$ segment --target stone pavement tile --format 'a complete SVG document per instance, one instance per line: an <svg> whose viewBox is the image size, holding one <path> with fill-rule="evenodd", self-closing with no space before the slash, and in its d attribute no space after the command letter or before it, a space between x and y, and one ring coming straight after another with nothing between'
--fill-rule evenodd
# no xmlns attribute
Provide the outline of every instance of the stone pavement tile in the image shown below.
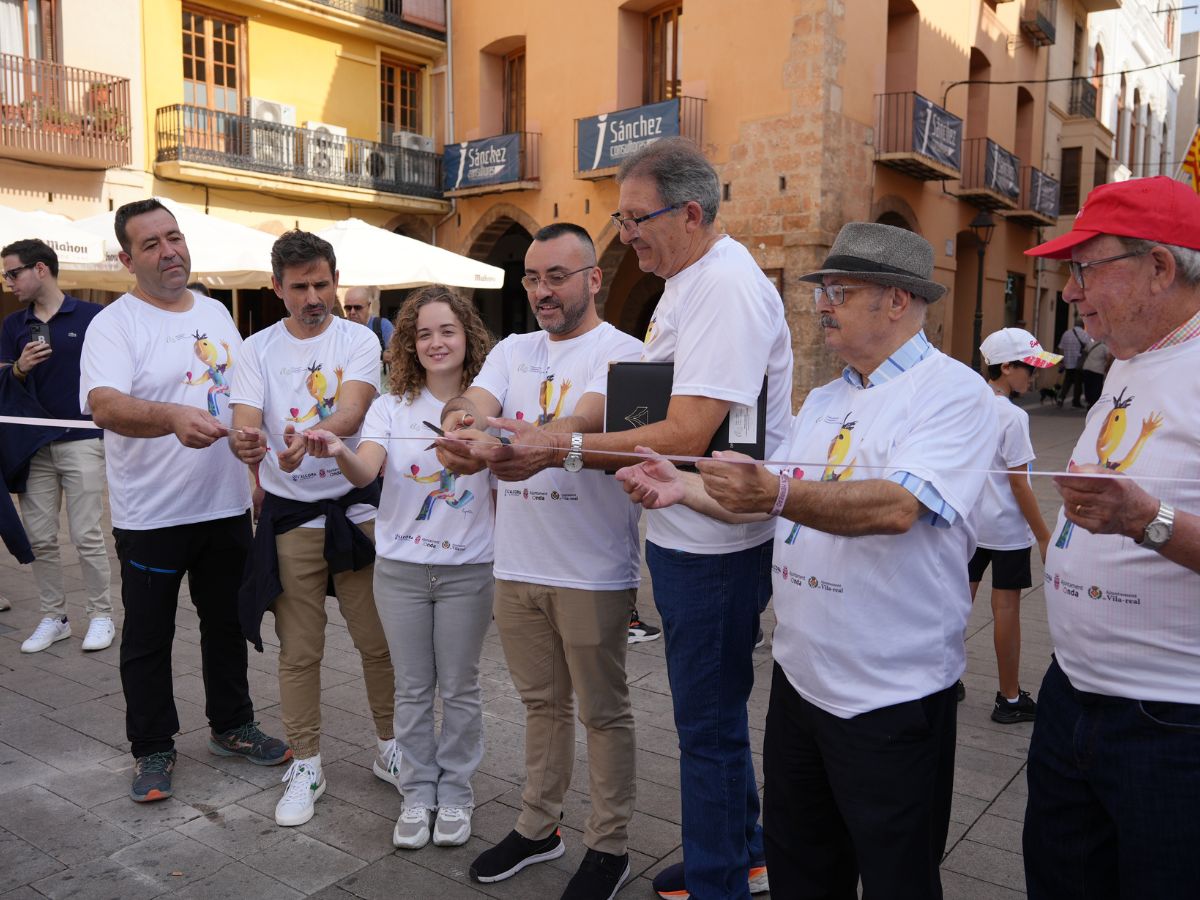
<svg viewBox="0 0 1200 900"><path fill-rule="evenodd" d="M636 752L635 772L639 779L678 789L679 785L679 762L677 757L666 756L640 747Z"/></svg>
<svg viewBox="0 0 1200 900"><path fill-rule="evenodd" d="M0 894L12 890L62 870L64 866L58 860L7 830L0 828Z"/></svg>
<svg viewBox="0 0 1200 900"><path fill-rule="evenodd" d="M635 683L631 683L629 691L631 700L631 705L637 714L648 714L652 719L668 723L673 722L673 705L670 697L656 691L648 690Z"/></svg>
<svg viewBox="0 0 1200 900"><path fill-rule="evenodd" d="M424 858L443 855L446 849L430 846L424 850L407 853L397 853L379 860L342 880L339 884L312 896L321 900L352 900L357 897L366 900L395 900L399 898L437 898L441 900L478 900L482 896L476 884L468 881L465 871L460 875L448 875L423 864ZM475 853L485 845L481 844L470 852Z"/></svg>
<svg viewBox="0 0 1200 900"><path fill-rule="evenodd" d="M273 818L265 816L236 804L230 804L198 817L178 827L177 831L230 857L239 860L282 841L290 835L289 831L276 825Z"/></svg>
<svg viewBox="0 0 1200 900"><path fill-rule="evenodd" d="M642 778L637 778L635 809L648 815L679 825L682 817L680 792L678 788L665 786Z"/></svg>
<svg viewBox="0 0 1200 900"><path fill-rule="evenodd" d="M60 657L53 657L45 653L34 654L29 658L34 666L71 680L103 694L120 693L121 687L119 668L119 636L110 647L102 651L85 653L73 647L75 651Z"/></svg>
<svg viewBox="0 0 1200 900"><path fill-rule="evenodd" d="M0 672L0 686L9 689L26 697L57 709L102 696L104 692L87 687L69 679L30 664L5 672Z"/></svg>
<svg viewBox="0 0 1200 900"><path fill-rule="evenodd" d="M644 690L658 693L670 697L670 691L665 664L661 668L650 672L629 683L631 683Z"/></svg>
<svg viewBox="0 0 1200 900"><path fill-rule="evenodd" d="M1017 891L944 869L941 874L944 900L1017 900L1025 896L1024 890Z"/></svg>
<svg viewBox="0 0 1200 900"><path fill-rule="evenodd" d="M988 808L988 802L977 798L955 792L952 797L952 803L950 821L969 825L975 822Z"/></svg>
<svg viewBox="0 0 1200 900"><path fill-rule="evenodd" d="M943 868L1016 891L1024 891L1025 885L1022 856L968 839L961 840L942 863Z"/></svg>
<svg viewBox="0 0 1200 900"><path fill-rule="evenodd" d="M532 898L556 898L560 896L582 857L581 835L564 828L563 838L568 852L563 856L547 863L532 865L506 881L485 884L470 880L468 872L471 862L490 845L486 842L474 837L462 846L424 850L411 854L417 864L438 873L463 888L488 896L516 900L528 900ZM398 852L395 856L386 858L406 861L410 855Z"/></svg>
<svg viewBox="0 0 1200 900"><path fill-rule="evenodd" d="M483 706L485 714L494 720L506 722L523 728L525 721L525 707L519 698L505 694L486 700ZM575 729L578 737L578 732L582 726Z"/></svg>
<svg viewBox="0 0 1200 900"><path fill-rule="evenodd" d="M275 704L279 702L279 685L277 672L263 672L248 667L247 672L250 694L257 706L268 703Z"/></svg>
<svg viewBox="0 0 1200 900"><path fill-rule="evenodd" d="M326 797L334 797L362 810L387 818L393 822L399 815L402 797L394 786L376 777L371 769L363 767L350 759L343 759L329 765L321 764L327 780Z"/></svg>
<svg viewBox="0 0 1200 900"><path fill-rule="evenodd" d="M168 889L144 874L124 867L110 859L97 859L76 866L34 883L33 887L52 900L108 900L115 897L121 900L149 900L164 893Z"/></svg>
<svg viewBox="0 0 1200 900"><path fill-rule="evenodd" d="M0 894L0 898L4 900L44 900L44 895L40 893L28 886L24 885L13 890Z"/></svg>
<svg viewBox="0 0 1200 900"><path fill-rule="evenodd" d="M8 688L0 687L0 724L7 728L11 727L17 722L25 718L41 715L51 710L51 706L31 699L24 695Z"/></svg>
<svg viewBox="0 0 1200 900"><path fill-rule="evenodd" d="M237 764L227 771L214 765L216 761L224 758L205 753L203 760L181 754L174 771L173 778L174 798L203 813L231 804L258 793L261 789L257 784L240 776L257 777L264 769L275 774L276 779L281 778L287 765L271 767L256 766L242 759L230 759Z"/></svg>
<svg viewBox="0 0 1200 900"><path fill-rule="evenodd" d="M31 785L6 795L0 807L0 826L67 865L73 865L110 855L114 852L133 843L135 839L127 832L39 786Z"/></svg>
<svg viewBox="0 0 1200 900"><path fill-rule="evenodd" d="M659 727L643 720L637 722L636 730L637 746L642 749L678 760L680 752L678 735L669 719L664 723L665 727Z"/></svg>
<svg viewBox="0 0 1200 900"><path fill-rule="evenodd" d="M508 783L523 783L525 775L524 752L524 728L512 724L486 715L486 704L484 728L485 736L484 755L479 770Z"/></svg>
<svg viewBox="0 0 1200 900"><path fill-rule="evenodd" d="M947 838L943 857L952 851L953 847L966 835L971 825L965 823L957 822L952 819L949 823Z"/></svg>
<svg viewBox="0 0 1200 900"><path fill-rule="evenodd" d="M86 810L119 798L124 798L127 803L131 775L118 775L109 767L97 763L92 765L63 772L55 770L55 774L36 782L41 786L70 802ZM120 758L132 765L132 757L124 756Z"/></svg>
<svg viewBox="0 0 1200 900"><path fill-rule="evenodd" d="M125 718L123 713L102 702L85 698L82 702L54 710L46 714L47 718L104 743L113 748L122 751L128 751L130 746L126 738Z"/></svg>
<svg viewBox="0 0 1200 900"><path fill-rule="evenodd" d="M13 747L0 742L0 772L4 773L0 780L0 797L9 792L15 791L34 783L42 783L54 778L60 774L60 770L44 763ZM5 725L5 735L19 726Z"/></svg>
<svg viewBox="0 0 1200 900"><path fill-rule="evenodd" d="M998 796L988 808L989 813L1021 823L1023 822L1028 798L1026 793L1017 790L1010 786ZM1018 780L1023 782L1025 777L1021 776Z"/></svg>
<svg viewBox="0 0 1200 900"><path fill-rule="evenodd" d="M209 728L205 725L195 730L175 737L175 746L182 758L176 770L177 775L182 772L183 767L198 763L205 769L213 769L246 786L244 792L234 798L216 797L216 801L199 796L192 798L213 806L223 805L260 790L278 785L287 769L287 764L272 766L258 766L237 757L225 757L214 754L208 749ZM269 728L265 720L260 725L266 733L278 736L282 733L282 728Z"/></svg>
<svg viewBox="0 0 1200 900"><path fill-rule="evenodd" d="M970 840L1020 855L1022 851L1022 823L989 813L984 815L971 826L968 836Z"/></svg>
<svg viewBox="0 0 1200 900"><path fill-rule="evenodd" d="M362 708L360 713L353 713L333 706L323 705L321 711L322 744L321 751L323 760L325 757L325 740L327 735L336 735L339 740L358 747L374 746L377 739L375 724L370 716L366 701L365 688L359 688L362 699ZM344 686L339 686L335 690L339 690Z"/></svg>
<svg viewBox="0 0 1200 900"><path fill-rule="evenodd" d="M1031 733L1031 729L1016 729L1012 726L996 725L995 729L978 726L960 721L957 727L957 745L1005 754L1021 760L1027 759Z"/></svg>
<svg viewBox="0 0 1200 900"><path fill-rule="evenodd" d="M127 795L92 808L92 813L132 834L139 839L148 838L199 817L201 813L175 796L150 803L135 803Z"/></svg>
<svg viewBox="0 0 1200 900"><path fill-rule="evenodd" d="M339 881L366 865L362 860L310 837L294 828L288 838L244 859L245 864L304 893L311 893Z"/></svg>
<svg viewBox="0 0 1200 900"><path fill-rule="evenodd" d="M996 797L1016 776L1025 763L1013 757L971 747L957 746L955 760L954 791L989 801Z"/></svg>
<svg viewBox="0 0 1200 900"><path fill-rule="evenodd" d="M303 893L281 884L274 879L240 863L234 863L173 893L172 900L245 900L250 897L256 900L291 900L304 897Z"/></svg>
<svg viewBox="0 0 1200 900"><path fill-rule="evenodd" d="M327 794L316 804L314 818L301 827L305 835L329 845L367 862L372 862L395 851L391 841L395 817L399 814L397 809L395 815L385 818Z"/></svg>
<svg viewBox="0 0 1200 900"><path fill-rule="evenodd" d="M356 650L346 650L326 645L322 660L322 669L332 669L353 676L362 677L362 671L361 658Z"/></svg>
<svg viewBox="0 0 1200 900"><path fill-rule="evenodd" d="M186 884L201 880L225 867L232 861L230 857L173 830L164 832L131 845L111 856L113 860L153 880L166 890L174 891Z"/></svg>

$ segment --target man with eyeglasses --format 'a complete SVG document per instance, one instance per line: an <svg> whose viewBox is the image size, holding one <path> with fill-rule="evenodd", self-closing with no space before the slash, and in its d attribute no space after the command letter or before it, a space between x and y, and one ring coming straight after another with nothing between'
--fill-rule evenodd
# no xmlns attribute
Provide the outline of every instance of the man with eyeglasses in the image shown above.
<svg viewBox="0 0 1200 900"><path fill-rule="evenodd" d="M72 635L68 618L59 542L60 507L65 493L70 538L78 551L86 594L86 613L91 621L81 646L86 652L108 648L116 635L110 595L110 565L102 533L104 451L101 432L91 428L45 430L45 440L28 459L24 485L16 483L23 522L35 555L33 574L38 587L42 619L20 648L25 654L42 651ZM5 287L29 307L6 317L0 335L0 366L12 389L40 405L46 418L87 421L79 405L80 358L87 329L104 307L64 294L57 282L59 267L56 251L40 240L27 238L0 249Z"/></svg>
<svg viewBox="0 0 1200 900"><path fill-rule="evenodd" d="M342 303L347 319L368 327L375 335L380 344L381 358L381 376L386 377L391 356L389 349L394 329L392 324L386 317L372 314L372 306L377 307L379 300L379 289L374 287L355 287L347 290ZM386 382L382 382L386 391Z"/></svg>
<svg viewBox="0 0 1200 900"><path fill-rule="evenodd" d="M1028 893L1031 898L1138 897L1200 897L1200 870L1195 857L1200 838L1200 506L1200 200L1189 185L1159 176L1103 185L1090 192L1069 233L1027 251L1031 255L1066 261L1070 274L1062 298L1074 306L1091 339L1104 342L1114 359L1072 454L1073 474L1054 479L1064 502L1055 524L1045 569L1047 613L1055 652L1042 684L1027 771L1029 790L1023 843Z"/></svg>
<svg viewBox="0 0 1200 900"><path fill-rule="evenodd" d="M507 879L528 865L556 858L565 853L559 827L575 755L574 706L587 733L591 812L583 829L584 858L561 897L572 900L613 897L631 874L626 842L635 799L635 733L625 669L629 615L640 579L638 513L614 480L600 471L583 471L578 452L565 466L529 475L497 439L484 433L488 417L505 416L498 423L536 435L560 434L577 444L583 432L602 429L609 362L638 359L642 345L599 318L594 304L602 278L590 236L576 224L558 223L539 230L526 254L523 283L541 331L508 336L494 347L469 390L444 406L442 428L458 437L488 443L484 446L440 440L442 464L461 475L481 470L486 462L500 480L496 514L494 615L511 675L526 710L526 776L516 828L471 863L470 876L481 883Z"/></svg>
<svg viewBox="0 0 1200 900"><path fill-rule="evenodd" d="M683 475L661 459L618 472L634 499L653 509L679 504L730 523L764 522L774 529L773 587L777 622L773 643L774 665L763 749L765 846L772 894L781 897L855 897L860 880L865 897L940 898L939 866L947 838L952 794L957 706L955 684L966 666L963 633L971 605L967 566L975 540L970 517L996 446L997 424L989 389L977 374L932 347L922 330L928 306L946 292L933 278L933 249L925 239L906 230L871 222L844 225L820 269L801 278L815 283L815 308L827 347L847 364L840 378L809 393L778 456L804 463L775 474L741 456L699 464L701 476Z"/></svg>

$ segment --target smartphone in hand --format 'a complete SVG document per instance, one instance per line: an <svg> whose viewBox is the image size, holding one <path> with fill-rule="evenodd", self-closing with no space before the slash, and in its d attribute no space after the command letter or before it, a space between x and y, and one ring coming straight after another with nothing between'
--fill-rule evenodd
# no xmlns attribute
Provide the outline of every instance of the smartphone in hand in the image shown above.
<svg viewBox="0 0 1200 900"><path fill-rule="evenodd" d="M38 322L34 322L29 325L30 331L30 341L44 344L50 347L50 330L47 323Z"/></svg>

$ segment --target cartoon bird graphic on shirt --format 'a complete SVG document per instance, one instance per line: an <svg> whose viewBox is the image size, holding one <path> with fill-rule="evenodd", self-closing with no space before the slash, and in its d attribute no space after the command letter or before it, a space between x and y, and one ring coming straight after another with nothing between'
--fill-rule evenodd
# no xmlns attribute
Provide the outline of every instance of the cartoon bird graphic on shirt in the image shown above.
<svg viewBox="0 0 1200 900"><path fill-rule="evenodd" d="M827 453L827 464L822 474L821 481L838 481L849 480L853 472L856 457L851 459L849 463L840 473L836 468L843 463L850 450L852 442L852 437L851 433L857 423L849 420L851 413L847 413L843 420L839 429L831 441Z"/></svg>
<svg viewBox="0 0 1200 900"><path fill-rule="evenodd" d="M537 425L543 425L558 418L562 411L565 398L572 384L569 379L562 382L557 402L552 413L549 411L554 391L554 374L550 373L542 381L539 387L539 405L542 411L537 420Z"/></svg>
<svg viewBox="0 0 1200 900"><path fill-rule="evenodd" d="M290 417L284 417L287 422L301 423L316 416L320 422L332 414L336 406L343 382L344 371L342 367L335 367L336 387L332 396L327 398L328 383L319 362L308 367L308 375L305 381L307 391L314 399L316 403L301 417L298 408L292 408Z"/></svg>
<svg viewBox="0 0 1200 900"><path fill-rule="evenodd" d="M230 387L225 377L227 371L232 364L232 355L228 342L219 341L225 352L225 363L219 363L219 354L211 339L197 330L194 334L193 351L196 357L206 368L194 380L192 371L187 372L184 381L187 386L203 385L206 381L211 382L207 396L207 404L209 413L214 416L219 415L217 395L229 395Z"/></svg>
<svg viewBox="0 0 1200 900"><path fill-rule="evenodd" d="M1125 472L1134 464L1149 439L1162 424L1164 416L1153 411L1143 419L1139 435L1122 460L1113 459L1125 437L1128 425L1128 411L1134 400L1133 396L1125 397L1125 387L1119 394L1112 399L1113 407L1105 417L1098 432L1096 442L1097 464L1115 472ZM1062 550L1068 547L1075 523L1067 521L1054 544Z"/></svg>
<svg viewBox="0 0 1200 900"><path fill-rule="evenodd" d="M408 478L418 483L437 484L424 501L415 521L426 521L430 519L437 500L443 500L450 509L458 509L468 505L474 497L470 489L465 489L461 496L455 497L454 494L457 475L445 469L429 475L420 475L420 465L412 464L410 473L404 473L403 477Z"/></svg>

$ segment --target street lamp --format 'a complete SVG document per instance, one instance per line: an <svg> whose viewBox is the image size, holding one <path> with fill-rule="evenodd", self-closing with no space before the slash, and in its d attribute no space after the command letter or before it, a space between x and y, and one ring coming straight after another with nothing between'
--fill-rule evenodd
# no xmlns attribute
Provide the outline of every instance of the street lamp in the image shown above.
<svg viewBox="0 0 1200 900"><path fill-rule="evenodd" d="M981 369L981 359L980 346L982 339L984 264L986 249L991 239L996 224L988 210L981 210L974 218L969 225L977 240L978 266L976 303L974 316L972 366L978 373Z"/></svg>

